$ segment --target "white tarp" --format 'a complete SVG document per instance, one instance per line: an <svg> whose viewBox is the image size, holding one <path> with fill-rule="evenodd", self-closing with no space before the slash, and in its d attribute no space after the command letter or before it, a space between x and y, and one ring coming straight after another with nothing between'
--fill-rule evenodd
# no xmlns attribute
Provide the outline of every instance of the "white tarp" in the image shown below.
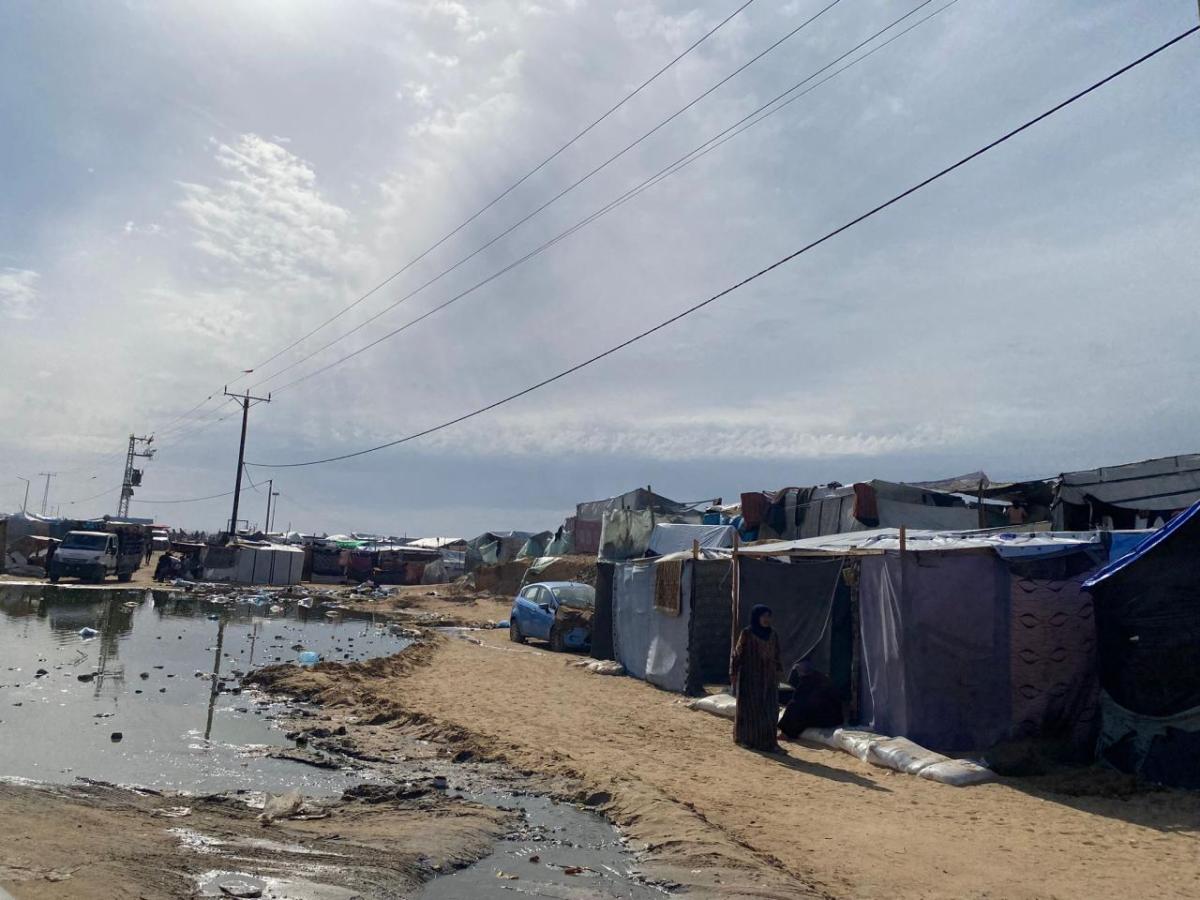
<svg viewBox="0 0 1200 900"><path fill-rule="evenodd" d="M617 563L614 570L613 600L614 644L616 657L630 676L645 680L665 689L681 693L685 691L688 677L690 604L683 601L681 614L677 616L664 613L654 608L656 564L652 562ZM690 596L691 564L684 562L681 590L685 599Z"/></svg>
<svg viewBox="0 0 1200 900"><path fill-rule="evenodd" d="M664 556L668 554L692 550L694 542L698 542L701 548L732 548L736 529L729 525L700 525L669 523L657 523L651 535L648 548L655 556Z"/></svg>
<svg viewBox="0 0 1200 900"><path fill-rule="evenodd" d="M206 565L204 576L206 580L217 582L232 582L242 584L291 585L300 583L303 571L304 551L297 547L279 544L237 544L232 567L219 569Z"/></svg>
<svg viewBox="0 0 1200 900"><path fill-rule="evenodd" d="M1075 548L1091 547L1102 548L1102 536L1096 532L935 531L933 530L906 530L906 548L915 551L994 549L998 555L1007 558L1038 555ZM795 552L831 553L835 554L892 551L900 549L899 528L885 528L873 530L786 541L747 545L738 550L741 554L762 556L783 555Z"/></svg>

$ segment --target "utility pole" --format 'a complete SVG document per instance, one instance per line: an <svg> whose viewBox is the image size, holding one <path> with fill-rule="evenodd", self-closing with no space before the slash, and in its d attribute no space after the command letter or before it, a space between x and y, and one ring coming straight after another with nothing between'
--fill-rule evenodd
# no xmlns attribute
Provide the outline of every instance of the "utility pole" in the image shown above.
<svg viewBox="0 0 1200 900"><path fill-rule="evenodd" d="M26 485L22 510L23 515L27 515L27 506L31 480L22 476L17 475L16 477L20 480L24 481Z"/></svg>
<svg viewBox="0 0 1200 900"><path fill-rule="evenodd" d="M242 408L242 422L234 494L229 533L231 537L237 535L237 526L241 484L244 466L244 456L248 419L248 412L252 403L270 402L271 397L270 393L266 398L252 397L247 389L243 395L232 394L225 388L224 395L241 402Z"/></svg>
<svg viewBox="0 0 1200 900"><path fill-rule="evenodd" d="M50 484L50 479L58 473L48 472L45 473L38 473L39 477L44 476L46 480L41 509L41 515L44 516L47 514L48 499Z"/></svg>
<svg viewBox="0 0 1200 900"><path fill-rule="evenodd" d="M270 534L272 527L274 518L277 513L278 497L280 496L280 492L272 492L272 497L276 498L270 515L271 521L268 522L268 531Z"/></svg>
<svg viewBox="0 0 1200 900"><path fill-rule="evenodd" d="M131 433L129 437L129 442L125 465L123 482L119 502L117 514L117 519L124 519L128 517L130 500L134 493L134 488L141 486L142 471L134 468L135 458L151 459L156 451L148 448L153 441L153 435L146 437L138 437ZM139 452L136 448L139 443L145 444L147 449Z"/></svg>
<svg viewBox="0 0 1200 900"><path fill-rule="evenodd" d="M268 480L267 503L267 507L263 530L266 534L270 532L270 523L273 483L273 479Z"/></svg>

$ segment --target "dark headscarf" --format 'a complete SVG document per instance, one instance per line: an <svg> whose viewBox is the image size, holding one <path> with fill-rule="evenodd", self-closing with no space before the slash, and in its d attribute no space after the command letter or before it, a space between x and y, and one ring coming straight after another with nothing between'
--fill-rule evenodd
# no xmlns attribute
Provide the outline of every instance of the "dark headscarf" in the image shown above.
<svg viewBox="0 0 1200 900"><path fill-rule="evenodd" d="M773 632L769 626L765 626L760 623L760 619L763 614L772 612L768 606L760 604L753 607L751 611L749 630L758 637L764 640L768 640Z"/></svg>

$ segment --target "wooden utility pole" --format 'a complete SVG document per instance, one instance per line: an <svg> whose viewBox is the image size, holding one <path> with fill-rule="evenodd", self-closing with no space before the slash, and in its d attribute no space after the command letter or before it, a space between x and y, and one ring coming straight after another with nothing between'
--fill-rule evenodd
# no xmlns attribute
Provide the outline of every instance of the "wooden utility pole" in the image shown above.
<svg viewBox="0 0 1200 900"><path fill-rule="evenodd" d="M264 533L270 533L270 523L272 499L273 479L268 480L267 503L266 518L265 516L263 528Z"/></svg>
<svg viewBox="0 0 1200 900"><path fill-rule="evenodd" d="M235 486L229 532L231 537L236 536L241 484L244 466L244 456L248 419L248 412L252 403L270 402L270 393L266 398L252 397L247 389L243 395L231 394L226 388L224 392L225 396L240 401L242 408L242 420Z"/></svg>

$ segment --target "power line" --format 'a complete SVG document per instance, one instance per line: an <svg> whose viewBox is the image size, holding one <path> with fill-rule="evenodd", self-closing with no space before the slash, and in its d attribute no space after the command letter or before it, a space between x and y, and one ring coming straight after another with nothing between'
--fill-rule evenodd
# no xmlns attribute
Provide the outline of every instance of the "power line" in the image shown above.
<svg viewBox="0 0 1200 900"><path fill-rule="evenodd" d="M136 498L132 501L136 503L153 504L179 504L199 502L223 498L230 496L235 492L231 490L223 493L201 497L165 500L151 500Z"/></svg>
<svg viewBox="0 0 1200 900"><path fill-rule="evenodd" d="M298 463L247 463L255 466L267 468L292 468L324 464L354 458L411 441L450 427L490 411L575 373L677 322L786 264L957 170L1149 60L1200 30L1198 25L1184 31L1152 50L948 166L809 243L706 299L696 303L671 317L602 352L504 398L445 422L395 440L354 452Z"/></svg>
<svg viewBox="0 0 1200 900"><path fill-rule="evenodd" d="M755 0L746 0L722 20L586 126L535 166L454 228L400 268L341 310L298 339L255 366L256 370L272 362L356 307L456 235L607 119L615 112L639 94L748 7Z"/></svg>
<svg viewBox="0 0 1200 900"><path fill-rule="evenodd" d="M117 491L121 490L122 486L118 485L117 487L111 488L95 495L77 500L65 501L62 505L77 505L109 495Z"/></svg>
<svg viewBox="0 0 1200 900"><path fill-rule="evenodd" d="M486 242L432 278L345 333L251 385L251 389L256 389L360 330L448 275L513 232L616 161L734 78L800 32L842 1L832 0L828 4L677 110L533 210L494 236Z"/></svg>
<svg viewBox="0 0 1200 900"><path fill-rule="evenodd" d="M925 0L918 5L737 121L613 200L547 241L462 291L407 322L343 356L286 383L272 392L278 394L300 383L327 371L394 337L458 301L533 258L716 149L720 146L846 71L957 3L952 0L799 93L794 92L879 37L932 2ZM389 310L385 310L361 324L368 324ZM315 353L291 365L298 365Z"/></svg>

